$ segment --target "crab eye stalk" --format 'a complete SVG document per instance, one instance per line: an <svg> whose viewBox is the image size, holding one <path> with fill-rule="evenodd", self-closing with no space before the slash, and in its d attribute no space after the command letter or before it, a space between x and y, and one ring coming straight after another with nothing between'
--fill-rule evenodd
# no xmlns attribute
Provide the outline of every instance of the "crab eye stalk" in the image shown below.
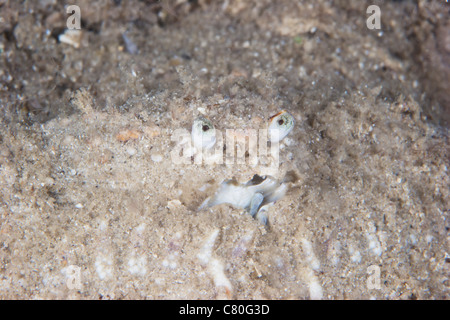
<svg viewBox="0 0 450 320"><path fill-rule="evenodd" d="M287 112L283 110L273 116L269 120L269 133L270 141L275 142L281 141L285 137L291 132L295 124L295 121L293 116Z"/></svg>
<svg viewBox="0 0 450 320"><path fill-rule="evenodd" d="M193 124L192 129L191 135L193 143L196 148L202 149L209 149L214 146L215 142L216 142L215 129L211 121L203 117L198 117L200 118L195 119Z"/></svg>

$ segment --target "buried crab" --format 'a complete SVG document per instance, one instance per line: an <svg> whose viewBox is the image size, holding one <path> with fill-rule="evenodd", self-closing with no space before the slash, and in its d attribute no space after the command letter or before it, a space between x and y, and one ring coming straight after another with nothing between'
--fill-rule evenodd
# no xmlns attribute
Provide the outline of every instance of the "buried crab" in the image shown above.
<svg viewBox="0 0 450 320"><path fill-rule="evenodd" d="M262 176L255 174L250 180L244 183L240 183L234 178L223 181L214 195L208 198L200 205L199 210L225 203L246 211L253 217L264 225L268 225L268 208L276 201L280 199L286 194L287 188L287 175L281 182L269 175ZM295 123L293 116L283 110L270 118L268 127L269 133L269 140L273 143L279 142L291 132ZM215 143L215 130L211 121L203 117L195 119L192 129L192 139L195 145L200 148L211 148Z"/></svg>
<svg viewBox="0 0 450 320"><path fill-rule="evenodd" d="M230 204L235 207L246 210L250 215L262 223L266 225L268 221L268 214L267 212L270 205L284 196L287 190L287 185L270 176L260 176L255 174L251 180L245 183L241 184L234 179L227 180L222 183L216 193L211 197L206 199L199 208L199 210L224 203Z"/></svg>

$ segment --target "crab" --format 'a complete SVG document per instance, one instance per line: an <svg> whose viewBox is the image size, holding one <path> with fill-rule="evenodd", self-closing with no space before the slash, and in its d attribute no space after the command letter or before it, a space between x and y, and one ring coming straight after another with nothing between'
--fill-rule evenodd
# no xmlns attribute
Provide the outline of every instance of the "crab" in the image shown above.
<svg viewBox="0 0 450 320"><path fill-rule="evenodd" d="M250 180L244 183L240 183L234 178L223 181L213 196L209 197L200 205L199 210L215 206L224 203L229 204L239 209L243 209L262 224L267 225L268 221L268 207L284 196L287 190L287 184L283 181L279 181L272 176L268 175L261 176L256 173ZM293 117L287 111L283 110L269 118L268 130L270 143L277 143L287 136L293 129L295 122ZM192 139L197 148L211 149L215 143L215 130L211 121L203 117L199 117L194 122L192 129Z"/></svg>

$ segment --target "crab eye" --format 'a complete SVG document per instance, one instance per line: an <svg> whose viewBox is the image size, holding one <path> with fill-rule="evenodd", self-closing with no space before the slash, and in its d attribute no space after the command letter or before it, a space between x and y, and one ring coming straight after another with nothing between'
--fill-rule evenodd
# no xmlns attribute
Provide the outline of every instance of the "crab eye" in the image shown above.
<svg viewBox="0 0 450 320"><path fill-rule="evenodd" d="M294 126L295 121L293 116L287 112L283 110L273 116L269 120L269 133L270 141L275 142L281 141L285 137L291 132Z"/></svg>
<svg viewBox="0 0 450 320"><path fill-rule="evenodd" d="M215 144L216 140L215 133L215 129L211 121L203 117L198 117L193 123L191 135L194 146L200 149L202 148L209 149Z"/></svg>

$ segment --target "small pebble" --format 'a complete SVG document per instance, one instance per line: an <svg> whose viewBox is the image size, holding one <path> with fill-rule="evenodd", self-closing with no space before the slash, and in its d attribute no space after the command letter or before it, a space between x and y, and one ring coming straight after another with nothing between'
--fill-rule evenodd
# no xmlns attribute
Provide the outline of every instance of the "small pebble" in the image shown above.
<svg viewBox="0 0 450 320"><path fill-rule="evenodd" d="M136 149L132 147L128 147L126 150L129 155L131 156L135 155L137 151Z"/></svg>
<svg viewBox="0 0 450 320"><path fill-rule="evenodd" d="M167 206L166 206L169 210L173 211L177 209L178 208L182 207L182 203L179 200L175 199L173 200L168 201Z"/></svg>
<svg viewBox="0 0 450 320"><path fill-rule="evenodd" d="M138 48L136 44L127 36L126 32L122 34L122 37L123 39L128 53L133 54L137 54L138 52Z"/></svg>
<svg viewBox="0 0 450 320"><path fill-rule="evenodd" d="M163 158L160 154L152 154L151 157L152 161L156 162L160 162L164 159Z"/></svg>

